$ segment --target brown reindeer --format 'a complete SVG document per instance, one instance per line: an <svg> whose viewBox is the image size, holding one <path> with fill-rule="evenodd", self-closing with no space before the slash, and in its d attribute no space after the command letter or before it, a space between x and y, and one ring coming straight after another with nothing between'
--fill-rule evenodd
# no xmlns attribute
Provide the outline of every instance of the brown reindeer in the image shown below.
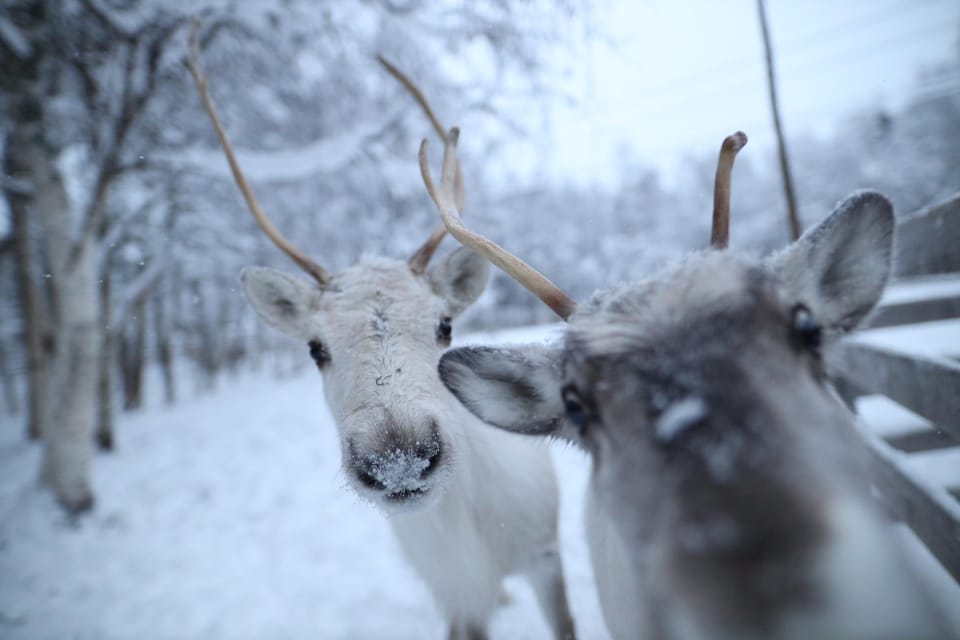
<svg viewBox="0 0 960 640"><path fill-rule="evenodd" d="M579 306L545 277L502 248L464 227L451 194L457 136L447 139L442 187L433 185L422 145L420 169L449 233L508 272L569 322L561 344L462 348L446 352L438 365L442 380L469 410L490 424L510 432L563 438L585 449L593 460L585 525L605 620L614 638L727 639L857 639L946 637L942 620L892 542L871 501L865 458L852 416L833 391L824 374L822 351L856 327L875 305L889 276L894 219L890 202L878 193L866 191L847 196L825 220L782 251L762 261L725 251L732 158L746 140L742 133L725 140L718 169L712 249L691 255L647 279L605 291Z"/></svg>

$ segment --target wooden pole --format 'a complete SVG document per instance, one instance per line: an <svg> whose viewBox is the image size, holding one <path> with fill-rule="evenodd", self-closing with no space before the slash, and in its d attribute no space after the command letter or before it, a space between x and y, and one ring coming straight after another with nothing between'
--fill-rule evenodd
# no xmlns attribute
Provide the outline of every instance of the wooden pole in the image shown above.
<svg viewBox="0 0 960 640"><path fill-rule="evenodd" d="M799 238L801 230L786 146L780 117L775 78L773 56L765 8L765 0L757 0L759 19L764 44L769 96L778 145L778 151L785 197L787 202L788 219L791 241Z"/></svg>

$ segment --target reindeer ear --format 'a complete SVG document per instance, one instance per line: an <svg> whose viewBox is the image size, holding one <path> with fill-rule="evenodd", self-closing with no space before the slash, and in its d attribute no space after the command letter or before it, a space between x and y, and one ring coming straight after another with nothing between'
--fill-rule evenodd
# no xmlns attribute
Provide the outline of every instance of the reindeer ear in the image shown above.
<svg viewBox="0 0 960 640"><path fill-rule="evenodd" d="M457 348L444 353L439 364L439 372L442 381L464 406L482 420L501 429L526 434L547 434L555 431L562 424L563 406L560 396L559 349L538 345L526 345L510 348L470 347Z"/></svg>
<svg viewBox="0 0 960 640"><path fill-rule="evenodd" d="M257 314L268 323L283 333L295 338L306 340L310 338L309 324L312 312L317 308L321 292L316 284L301 279L276 270L264 267L248 267L241 272L241 280L247 297Z"/></svg>
<svg viewBox="0 0 960 640"><path fill-rule="evenodd" d="M772 265L779 274L791 295L810 309L828 331L827 336L845 333L855 328L873 308L881 296L891 269L893 236L895 223L892 206L888 199L876 192L865 191L854 194L841 201L826 219L772 259Z"/></svg>
<svg viewBox="0 0 960 640"><path fill-rule="evenodd" d="M460 247L429 267L426 275L432 289L448 302L452 315L457 315L474 302L482 293L488 283L490 270L488 261L468 248Z"/></svg>

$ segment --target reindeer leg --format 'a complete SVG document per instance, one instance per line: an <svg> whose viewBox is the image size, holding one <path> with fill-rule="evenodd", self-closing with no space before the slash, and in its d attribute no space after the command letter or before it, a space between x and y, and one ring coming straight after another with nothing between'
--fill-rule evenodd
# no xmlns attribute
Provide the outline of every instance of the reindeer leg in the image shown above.
<svg viewBox="0 0 960 640"><path fill-rule="evenodd" d="M570 612L563 577L562 565L559 554L556 549L549 549L537 557L527 571L526 575L536 595L542 611L555 637L559 640L576 640L576 634L574 622Z"/></svg>

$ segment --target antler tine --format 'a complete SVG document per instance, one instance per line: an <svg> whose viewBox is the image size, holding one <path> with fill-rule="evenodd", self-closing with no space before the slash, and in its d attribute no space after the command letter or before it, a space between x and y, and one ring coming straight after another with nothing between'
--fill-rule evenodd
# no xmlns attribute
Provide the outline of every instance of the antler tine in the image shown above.
<svg viewBox="0 0 960 640"><path fill-rule="evenodd" d="M308 257L281 234L263 212L242 172L224 128L221 122L209 92L207 78L200 67L198 42L200 23L195 21L190 34L189 53L187 64L196 85L205 109L217 134L235 181L256 221L265 234L286 254L321 285L327 285L330 280L330 274L321 266Z"/></svg>
<svg viewBox="0 0 960 640"><path fill-rule="evenodd" d="M420 170L426 188L437 208L446 228L458 241L482 255L528 289L562 318L566 320L576 309L576 303L556 285L532 267L487 238L470 230L464 226L454 202L455 168L457 164L456 150L459 133L458 128L453 128L445 138L444 162L440 190L436 188L428 165L427 150L428 141L424 139L421 144L419 155Z"/></svg>
<svg viewBox="0 0 960 640"><path fill-rule="evenodd" d="M377 55L378 60L384 68L408 90L423 110L440 138L446 140L446 131L433 111L423 93L417 85L394 65L381 55ZM446 228L441 224L431 234L421 247L417 249L408 261L411 270L416 274L422 274L425 270L427 265L446 234ZM462 169L457 159L455 179L455 200L457 211L463 212L465 197Z"/></svg>
<svg viewBox="0 0 960 640"><path fill-rule="evenodd" d="M726 137L722 144L719 156L715 179L713 218L711 236L711 246L718 249L724 249L728 246L731 187L731 178L734 161L737 154L747 143L747 136L742 131L738 131Z"/></svg>

